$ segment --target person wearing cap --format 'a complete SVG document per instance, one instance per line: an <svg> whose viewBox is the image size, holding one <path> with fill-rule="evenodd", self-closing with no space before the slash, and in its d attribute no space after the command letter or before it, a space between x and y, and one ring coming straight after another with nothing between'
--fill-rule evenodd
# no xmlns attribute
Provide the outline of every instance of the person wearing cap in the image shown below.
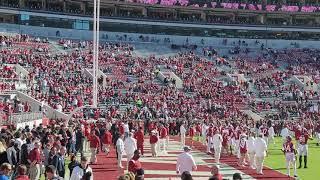
<svg viewBox="0 0 320 180"><path fill-rule="evenodd" d="M126 166L128 170L128 168L129 162L132 158L134 155L135 150L137 150L137 143L136 139L133 138L133 133L130 132L127 138L125 138L124 144L124 148L126 153L127 159L127 166Z"/></svg>
<svg viewBox="0 0 320 180"><path fill-rule="evenodd" d="M56 173L56 169L55 166L51 165L50 165L46 167L45 172L46 176L46 180L63 180L63 178L58 176Z"/></svg>
<svg viewBox="0 0 320 180"><path fill-rule="evenodd" d="M220 160L222 145L223 139L221 135L218 131L215 131L215 133L212 138L212 142L214 150L215 162L218 163L220 162Z"/></svg>
<svg viewBox="0 0 320 180"><path fill-rule="evenodd" d="M255 153L256 157L255 156L256 162L256 168L257 174L263 175L262 168L263 170L263 164L267 151L267 146L266 142L263 138L263 134L261 133L255 141L254 144Z"/></svg>
<svg viewBox="0 0 320 180"><path fill-rule="evenodd" d="M211 167L211 173L212 175L209 179L211 178L217 180L223 180L223 177L221 173L220 172L220 166L215 164Z"/></svg>
<svg viewBox="0 0 320 180"><path fill-rule="evenodd" d="M182 173L186 171L191 172L194 170L197 170L197 166L193 157L190 153L191 149L189 146L186 146L183 148L184 152L179 155L177 159L176 168L176 172L181 175Z"/></svg>
<svg viewBox="0 0 320 180"><path fill-rule="evenodd" d="M296 166L296 160L295 153L296 155L296 150L293 143L292 144L292 140L291 136L287 136L287 141L284 143L283 144L282 151L284 152L286 161L287 174L290 178L290 166L293 165L294 171L294 177L297 177Z"/></svg>
<svg viewBox="0 0 320 180"><path fill-rule="evenodd" d="M71 174L70 180L93 180L93 173L91 168L88 163L89 163L87 157L83 156L81 159L80 166L76 166L73 170Z"/></svg>
<svg viewBox="0 0 320 180"><path fill-rule="evenodd" d="M152 130L151 133L149 141L151 146L151 149L152 157L157 157L157 150L156 152L157 147L155 146L157 146L158 138L156 132L157 131Z"/></svg>

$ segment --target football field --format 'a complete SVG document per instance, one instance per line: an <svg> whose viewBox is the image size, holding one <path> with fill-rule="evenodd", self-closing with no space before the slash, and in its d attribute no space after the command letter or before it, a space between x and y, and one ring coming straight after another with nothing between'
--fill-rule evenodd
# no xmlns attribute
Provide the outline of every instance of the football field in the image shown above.
<svg viewBox="0 0 320 180"><path fill-rule="evenodd" d="M313 180L318 179L318 176L320 172L319 166L320 168L320 146L317 146L315 140L311 140L309 144L308 169L303 169L304 163L303 159L302 161L302 168L297 170L298 178L300 180ZM270 143L269 148L269 154L265 161L265 166L267 166L273 169L281 172L285 174L286 174L285 156L281 150L282 146L282 140L280 137L276 137L278 138L275 138L275 145ZM297 158L297 167L299 166L298 157ZM293 169L291 169L291 175L293 175Z"/></svg>

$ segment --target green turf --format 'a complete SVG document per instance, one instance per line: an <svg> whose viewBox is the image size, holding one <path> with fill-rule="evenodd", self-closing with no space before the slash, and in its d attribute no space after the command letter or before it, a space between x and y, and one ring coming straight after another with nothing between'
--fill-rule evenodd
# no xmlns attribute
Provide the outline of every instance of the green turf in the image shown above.
<svg viewBox="0 0 320 180"><path fill-rule="evenodd" d="M306 169L302 168L297 170L298 178L300 180L314 180L319 179L318 176L320 171L319 166L320 168L320 153L319 155L320 146L316 146L316 141L314 140L309 143L309 145L308 168ZM275 138L276 145L270 144L269 146L269 150L268 154L269 154L265 161L265 165L275 170L277 170L285 174L286 174L285 161L285 157L281 150L282 146L282 139L280 138ZM291 176L293 173L293 169L291 169ZM297 168L298 166L298 156L297 158ZM302 167L303 165L303 159L302 161Z"/></svg>

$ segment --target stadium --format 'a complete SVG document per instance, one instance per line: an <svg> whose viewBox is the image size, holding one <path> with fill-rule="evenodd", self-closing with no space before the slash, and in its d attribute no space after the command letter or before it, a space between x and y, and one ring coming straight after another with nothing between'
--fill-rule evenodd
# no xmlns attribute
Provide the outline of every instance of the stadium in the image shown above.
<svg viewBox="0 0 320 180"><path fill-rule="evenodd" d="M316 180L318 173L320 130L320 94L320 6L318 0L230 0L127 0L123 1L103 0L0 0L0 175L0 179L25 180L56 180L60 179L81 180L179 180L284 179Z"/></svg>

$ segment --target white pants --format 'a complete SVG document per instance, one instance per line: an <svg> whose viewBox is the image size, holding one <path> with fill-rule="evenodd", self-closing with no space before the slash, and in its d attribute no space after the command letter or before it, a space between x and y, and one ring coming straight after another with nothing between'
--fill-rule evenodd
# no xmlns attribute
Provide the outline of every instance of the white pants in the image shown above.
<svg viewBox="0 0 320 180"><path fill-rule="evenodd" d="M92 163L96 163L97 161L97 157L96 156L97 152L97 148L90 148L91 153L91 157L90 162Z"/></svg>
<svg viewBox="0 0 320 180"><path fill-rule="evenodd" d="M215 151L214 157L215 155L215 161L216 163L220 163L220 159L221 151L222 146L216 146L218 147L214 147L214 153Z"/></svg>
<svg viewBox="0 0 320 180"><path fill-rule="evenodd" d="M268 139L269 143L273 142L271 143L275 144L274 136L270 136L269 135Z"/></svg>
<svg viewBox="0 0 320 180"><path fill-rule="evenodd" d="M252 168L256 168L255 159L255 152L249 152L249 159L250 167Z"/></svg>
<svg viewBox="0 0 320 180"><path fill-rule="evenodd" d="M307 156L308 154L308 145L307 144L301 145L302 144L298 144L298 155L301 156Z"/></svg>
<svg viewBox="0 0 320 180"><path fill-rule="evenodd" d="M268 148L268 145L269 141L267 136L263 136L263 138L265 141L267 145Z"/></svg>
<svg viewBox="0 0 320 180"><path fill-rule="evenodd" d="M206 134L202 134L202 144L205 145L206 145L206 138L207 140Z"/></svg>
<svg viewBox="0 0 320 180"><path fill-rule="evenodd" d="M211 152L212 144L212 137L208 137L207 150L207 152Z"/></svg>
<svg viewBox="0 0 320 180"><path fill-rule="evenodd" d="M164 139L160 139L162 146L162 151L165 152L166 152L166 143L167 139L165 137Z"/></svg>
<svg viewBox="0 0 320 180"><path fill-rule="evenodd" d="M316 138L318 143L320 143L320 133L316 133Z"/></svg>
<svg viewBox="0 0 320 180"><path fill-rule="evenodd" d="M240 140L235 140L235 152L237 156L237 158L240 158L240 148L239 143L240 145Z"/></svg>
<svg viewBox="0 0 320 180"><path fill-rule="evenodd" d="M104 152L108 153L110 150L109 151L110 145L108 144L103 144L103 148Z"/></svg>
<svg viewBox="0 0 320 180"><path fill-rule="evenodd" d="M122 167L122 161L123 153L121 152L116 152L118 153L118 157L117 161L118 163L118 167Z"/></svg>
<svg viewBox="0 0 320 180"><path fill-rule="evenodd" d="M287 175L291 176L290 175L290 167L291 169L290 165L292 164L294 169L294 175L297 175L296 170L296 161L295 154L293 153L287 153L285 154L286 158L286 161Z"/></svg>
<svg viewBox="0 0 320 180"><path fill-rule="evenodd" d="M263 165L263 164L265 157L264 156L262 157L258 157L256 156L255 160L256 158L256 167L257 173L262 173Z"/></svg>
<svg viewBox="0 0 320 180"><path fill-rule="evenodd" d="M181 144L183 148L185 145L185 134L181 134Z"/></svg>

